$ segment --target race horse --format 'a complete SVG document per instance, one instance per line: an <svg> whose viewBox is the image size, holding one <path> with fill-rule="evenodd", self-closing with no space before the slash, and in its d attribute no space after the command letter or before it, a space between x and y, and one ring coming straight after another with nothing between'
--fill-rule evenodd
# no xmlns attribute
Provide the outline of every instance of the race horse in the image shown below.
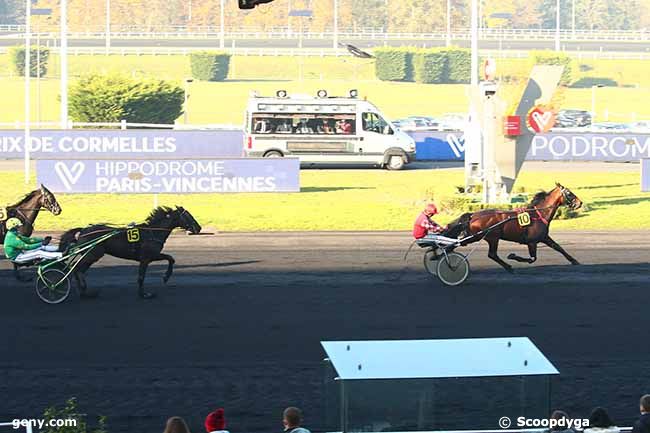
<svg viewBox="0 0 650 433"><path fill-rule="evenodd" d="M549 192L540 192L536 194L529 205L525 208L507 211L488 209L477 212L464 214L449 225L448 236L457 236L464 232L465 236L471 236L464 245L485 239L489 246L488 257L495 261L507 271L512 272L512 267L498 256L498 247L500 239L527 245L530 258L521 257L513 253L508 255L508 259L531 264L537 260L537 246L540 242L560 253L574 266L580 263L570 255L556 242L549 235L550 224L555 216L559 207L564 205L573 210L582 207L582 201L566 187L556 183L556 187Z"/></svg>
<svg viewBox="0 0 650 433"><path fill-rule="evenodd" d="M82 297L95 297L88 294L85 274L91 266L106 254L120 258L139 262L138 289L139 296L144 299L152 299L156 294L144 290L145 274L150 263L157 261L168 261L167 270L162 279L166 284L173 272L174 258L170 255L161 253L164 245L169 236L174 229L179 228L186 230L193 234L200 233L201 227L190 212L181 207L172 208L166 207L156 207L142 224L132 225L122 229L105 224L98 224L83 228L75 228L64 233L61 238L60 249L66 252L74 243L85 243L90 242L116 230L120 230L117 234L98 244L90 250L86 256L81 259L75 269L74 275Z"/></svg>
<svg viewBox="0 0 650 433"><path fill-rule="evenodd" d="M34 224L41 210L46 210L57 216L62 212L61 207L57 201L53 193L47 189L43 184L40 188L29 193L17 203L0 210L0 242L4 242L4 238L6 234L6 221L10 218L17 218L23 223L18 232L25 236L31 236L34 230Z"/></svg>

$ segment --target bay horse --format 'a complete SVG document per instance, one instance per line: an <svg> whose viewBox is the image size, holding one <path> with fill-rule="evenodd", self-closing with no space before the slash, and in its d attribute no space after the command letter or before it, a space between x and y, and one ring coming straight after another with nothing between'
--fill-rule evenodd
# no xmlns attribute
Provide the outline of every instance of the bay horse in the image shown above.
<svg viewBox="0 0 650 433"><path fill-rule="evenodd" d="M6 207L5 210L6 215L0 215L0 243L4 242L4 238L6 234L6 221L10 218L17 218L23 223L18 232L25 236L31 236L34 230L34 224L41 210L46 210L57 216L61 213L62 209L53 193L47 189L43 184L40 188L29 193L17 203Z"/></svg>
<svg viewBox="0 0 650 433"><path fill-rule="evenodd" d="M190 212L181 207L172 208L166 207L158 207L150 213L144 223L130 226L126 228L118 228L105 224L92 225L85 228L75 228L64 233L61 238L60 248L63 252L76 243L87 243L116 230L120 231L115 236L111 237L92 248L86 256L81 259L75 268L74 275L82 297L95 297L87 294L87 286L85 275L89 268L106 254L120 258L139 262L138 293L142 299L150 299L155 297L155 293L144 291L145 274L150 263L156 261L168 261L167 270L162 279L166 284L173 272L174 258L170 255L161 252L167 239L174 229L179 228L186 230L193 234L200 233L201 227Z"/></svg>
<svg viewBox="0 0 650 433"><path fill-rule="evenodd" d="M561 254L574 266L580 263L570 255L556 242L549 235L550 224L555 216L558 208L563 205L573 210L580 208L583 204L581 200L566 187L556 183L556 187L549 192L538 192L526 208L509 211L490 209L472 213L466 213L449 225L451 233L458 234L463 231L467 236L476 236L462 244L464 245L485 239L489 246L488 257L496 262L509 272L513 271L512 266L501 259L497 253L500 240L513 242L528 245L529 258L521 257L513 253L508 255L508 259L531 264L537 260L537 244L541 242Z"/></svg>

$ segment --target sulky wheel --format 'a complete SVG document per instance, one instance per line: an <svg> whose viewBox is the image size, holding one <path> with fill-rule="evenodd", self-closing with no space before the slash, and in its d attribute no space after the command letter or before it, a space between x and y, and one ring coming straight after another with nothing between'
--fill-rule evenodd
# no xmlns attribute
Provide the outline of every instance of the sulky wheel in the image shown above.
<svg viewBox="0 0 650 433"><path fill-rule="evenodd" d="M437 266L437 276L445 285L452 286L458 285L464 282L469 275L469 263L464 255L454 252L450 252L439 259Z"/></svg>
<svg viewBox="0 0 650 433"><path fill-rule="evenodd" d="M430 275L435 276L437 275L437 262L440 257L436 253L436 249L430 249L425 252L423 260L424 266L426 270Z"/></svg>
<svg viewBox="0 0 650 433"><path fill-rule="evenodd" d="M50 304L58 304L66 300L70 294L71 286L70 281L67 279L66 274L63 270L52 268L43 271L38 277L36 281L36 293L43 302Z"/></svg>

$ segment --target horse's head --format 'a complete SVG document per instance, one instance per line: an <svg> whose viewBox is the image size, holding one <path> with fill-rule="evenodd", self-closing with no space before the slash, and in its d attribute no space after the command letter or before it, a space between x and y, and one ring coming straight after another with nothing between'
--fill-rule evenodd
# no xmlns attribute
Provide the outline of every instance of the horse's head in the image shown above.
<svg viewBox="0 0 650 433"><path fill-rule="evenodd" d="M178 220L178 226L183 229L188 231L193 234L197 234L200 233L202 228L189 211L186 210L182 207L176 206L176 213Z"/></svg>
<svg viewBox="0 0 650 433"><path fill-rule="evenodd" d="M556 182L556 189L558 189L562 195L561 204L565 205L569 208L573 210L578 209L582 206L583 202L569 189Z"/></svg>
<svg viewBox="0 0 650 433"><path fill-rule="evenodd" d="M40 185L40 192L39 205L44 208L50 212L54 215L59 215L62 211L60 206L53 193L47 189L44 185Z"/></svg>

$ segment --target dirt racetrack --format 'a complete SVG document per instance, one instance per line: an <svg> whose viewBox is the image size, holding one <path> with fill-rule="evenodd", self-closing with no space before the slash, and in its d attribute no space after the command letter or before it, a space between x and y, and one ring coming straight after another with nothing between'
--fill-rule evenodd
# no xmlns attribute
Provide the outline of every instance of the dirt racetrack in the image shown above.
<svg viewBox="0 0 650 433"><path fill-rule="evenodd" d="M488 260L483 246L471 257L472 273L465 286L446 288L425 273L422 266L422 251L416 248L410 254L406 272L401 258L411 239L408 233L341 233L223 234L195 237L173 236L165 249L177 259L176 272L167 287L161 283L162 266L151 267L147 283L160 297L147 302L136 298L136 265L106 257L89 275L89 284L102 291L98 300L79 300L76 296L59 306L44 305L35 295L32 283L14 283L7 260L0 262L0 422L18 418L38 418L45 407L76 395L84 412L109 416L109 431L160 432L168 415L186 416L195 432L201 432L204 414L218 406L225 406L231 432L280 432L280 413L287 404L303 407L309 428L322 430L322 340L447 338L529 336L562 373L553 386L553 406L567 410L574 417L585 417L595 405L605 405L618 425L630 425L637 415L639 395L650 392L650 345L648 341L650 277L650 234L643 232L599 233L554 233L555 239L584 264L573 267L551 249L541 247L536 265L515 264L516 273L510 276ZM525 252L521 246L501 244L502 258L512 251Z"/></svg>

